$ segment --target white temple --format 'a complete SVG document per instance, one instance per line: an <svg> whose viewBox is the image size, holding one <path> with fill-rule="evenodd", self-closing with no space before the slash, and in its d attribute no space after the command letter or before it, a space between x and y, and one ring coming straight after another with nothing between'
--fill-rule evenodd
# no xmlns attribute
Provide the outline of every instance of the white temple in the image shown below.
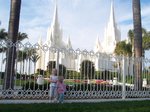
<svg viewBox="0 0 150 112"><path fill-rule="evenodd" d="M109 54L113 54L116 46L116 43L120 41L121 39L121 34L117 26L117 24L115 20L114 5L112 0L111 6L110 13L110 15L109 20L106 28L105 29L104 36L104 40L102 44L101 42L100 44L99 39L97 39L94 51L97 52L101 52Z"/></svg>
<svg viewBox="0 0 150 112"><path fill-rule="evenodd" d="M63 53L54 53L50 52L49 50L46 52L41 49L39 49L38 52L38 54L40 57L36 64L36 69L41 69L46 70L47 63L50 61L55 61L59 60L59 63L65 65L67 69L72 70L79 71L80 67L80 63L81 64L83 60L88 60L92 61L95 65L95 69L98 70L102 69L100 68L104 68L103 66L105 66L105 68L111 69L113 69L114 62L108 64L107 66L104 64L103 65L99 63L106 63L104 62L106 61L100 58L87 56L86 56L82 54L78 55L78 56L71 54L67 52ZM103 43L100 43L98 36L96 42L94 49L94 52L97 53L97 52L109 54L113 54L116 46L117 45L115 44L121 40L121 34L117 26L115 19L114 9L114 5L112 1L111 6L110 15L108 23L106 29L105 27L104 39ZM63 31L60 25L58 15L58 10L57 5L56 3L55 10L53 20L53 21L51 25L48 29L47 34L47 38L46 42L43 43L41 39L39 40L38 44L41 46L46 45L50 48L51 47L53 47L61 49L72 49L71 41L69 37L67 42L66 44L63 40ZM58 58L59 56L59 59Z"/></svg>

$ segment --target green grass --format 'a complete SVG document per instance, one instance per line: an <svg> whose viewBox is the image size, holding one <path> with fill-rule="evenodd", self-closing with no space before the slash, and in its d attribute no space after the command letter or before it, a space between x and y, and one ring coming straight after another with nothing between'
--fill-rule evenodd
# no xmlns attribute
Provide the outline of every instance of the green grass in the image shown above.
<svg viewBox="0 0 150 112"><path fill-rule="evenodd" d="M80 103L56 104L0 104L0 112L150 112L150 101L123 101L121 102L110 102L92 103Z"/></svg>

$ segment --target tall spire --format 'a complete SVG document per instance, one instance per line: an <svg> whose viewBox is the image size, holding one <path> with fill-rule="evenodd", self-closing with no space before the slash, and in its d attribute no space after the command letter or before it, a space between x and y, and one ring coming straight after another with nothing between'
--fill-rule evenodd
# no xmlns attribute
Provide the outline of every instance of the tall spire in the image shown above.
<svg viewBox="0 0 150 112"><path fill-rule="evenodd" d="M110 16L109 21L112 26L113 24L113 27L115 27L116 21L115 20L114 7L114 0L111 0L111 5Z"/></svg>
<svg viewBox="0 0 150 112"><path fill-rule="evenodd" d="M58 17L58 13L57 0L56 0L55 7L54 16L52 25L53 24L55 26L59 25Z"/></svg>
<svg viewBox="0 0 150 112"><path fill-rule="evenodd" d="M60 46L58 47L62 46L61 47L63 46L62 42L62 38L63 34L62 36L62 30L59 23L58 16L58 11L57 2L56 0L55 5L54 14L52 22L51 27L48 28L47 37L47 41L49 41L53 44L50 45Z"/></svg>
<svg viewBox="0 0 150 112"><path fill-rule="evenodd" d="M72 45L70 40L70 36L69 35L67 42L67 47L68 49L72 49Z"/></svg>
<svg viewBox="0 0 150 112"><path fill-rule="evenodd" d="M41 47L42 45L42 36L40 34L40 37L38 41L38 43Z"/></svg>
<svg viewBox="0 0 150 112"><path fill-rule="evenodd" d="M118 28L115 18L114 4L114 0L111 0L110 15L109 20L107 26L105 30L104 39L103 47L105 52L108 53L113 53L117 42L119 42L121 38L121 34L119 29Z"/></svg>
<svg viewBox="0 0 150 112"><path fill-rule="evenodd" d="M103 50L99 40L99 39L98 35L97 38L94 50L96 52L103 52Z"/></svg>

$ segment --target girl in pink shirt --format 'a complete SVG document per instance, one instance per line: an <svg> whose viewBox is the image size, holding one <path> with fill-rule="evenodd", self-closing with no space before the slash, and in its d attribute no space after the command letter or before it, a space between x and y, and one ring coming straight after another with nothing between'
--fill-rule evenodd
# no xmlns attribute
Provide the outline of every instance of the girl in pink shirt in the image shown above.
<svg viewBox="0 0 150 112"><path fill-rule="evenodd" d="M60 76L58 81L57 82L57 89L58 97L58 101L59 103L63 103L64 99L64 94L66 90L66 86L63 81L64 80L63 76Z"/></svg>

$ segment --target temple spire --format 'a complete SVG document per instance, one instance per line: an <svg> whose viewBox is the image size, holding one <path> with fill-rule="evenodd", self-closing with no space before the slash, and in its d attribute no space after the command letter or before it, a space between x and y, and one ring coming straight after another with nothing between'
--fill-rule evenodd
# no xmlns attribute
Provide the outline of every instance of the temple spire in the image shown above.
<svg viewBox="0 0 150 112"><path fill-rule="evenodd" d="M99 37L97 36L96 42L94 50L96 52L103 52L103 50L99 40Z"/></svg>
<svg viewBox="0 0 150 112"><path fill-rule="evenodd" d="M53 23L51 23L55 26L58 26L59 24L58 15L58 11L57 0L56 0L55 7L54 15L53 19Z"/></svg>
<svg viewBox="0 0 150 112"><path fill-rule="evenodd" d="M104 39L103 47L104 51L108 53L109 54L115 53L114 52L116 46L116 43L120 41L121 39L121 34L119 29L118 28L115 18L114 2L114 0L111 0L110 13L109 21L108 22L107 26L105 30Z"/></svg>
<svg viewBox="0 0 150 112"><path fill-rule="evenodd" d="M38 41L38 43L41 47L42 45L42 36L40 34L40 37Z"/></svg>
<svg viewBox="0 0 150 112"><path fill-rule="evenodd" d="M72 45L70 40L70 36L69 35L67 42L67 47L68 49L72 49Z"/></svg>
<svg viewBox="0 0 150 112"><path fill-rule="evenodd" d="M116 23L115 19L114 6L114 0L111 0L111 5L110 16L109 21L111 25L113 25L114 28Z"/></svg>

